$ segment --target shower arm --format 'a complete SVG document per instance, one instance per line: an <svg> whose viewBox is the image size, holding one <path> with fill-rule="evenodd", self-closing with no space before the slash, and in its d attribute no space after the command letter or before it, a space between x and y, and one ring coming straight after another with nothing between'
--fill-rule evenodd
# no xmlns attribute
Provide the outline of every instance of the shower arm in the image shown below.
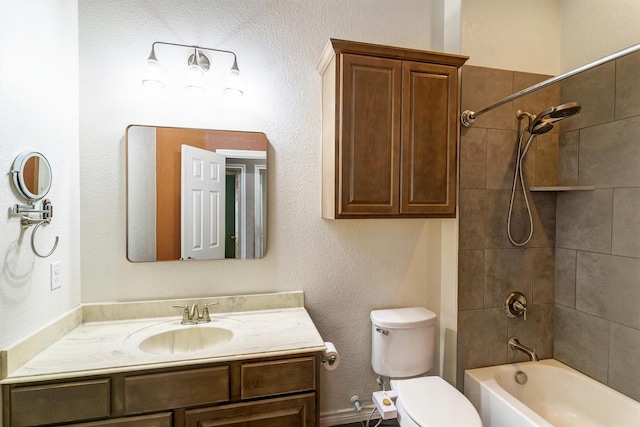
<svg viewBox="0 0 640 427"><path fill-rule="evenodd" d="M463 126L470 127L479 116L511 101L565 79L610 61L635 52L640 51L640 44L636 44L584 65L562 74L548 79L522 90L511 95L483 109L476 112L469 110L463 111L460 119Z"/></svg>

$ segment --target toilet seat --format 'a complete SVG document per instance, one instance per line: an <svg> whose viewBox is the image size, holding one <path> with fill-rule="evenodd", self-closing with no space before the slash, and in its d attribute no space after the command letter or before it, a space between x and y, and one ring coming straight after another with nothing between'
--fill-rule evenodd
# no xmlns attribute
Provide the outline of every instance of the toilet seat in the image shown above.
<svg viewBox="0 0 640 427"><path fill-rule="evenodd" d="M398 417L402 426L441 427L481 427L482 423L479 415L472 403L460 392L441 378L436 376L431 376L391 381L392 389L398 393L398 399L396 405L398 409Z"/></svg>

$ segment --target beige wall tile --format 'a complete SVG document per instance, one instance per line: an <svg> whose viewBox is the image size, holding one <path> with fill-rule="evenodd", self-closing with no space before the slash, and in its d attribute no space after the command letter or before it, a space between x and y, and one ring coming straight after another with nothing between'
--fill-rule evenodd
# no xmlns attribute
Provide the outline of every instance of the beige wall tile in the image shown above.
<svg viewBox="0 0 640 427"><path fill-rule="evenodd" d="M586 252L578 252L576 274L576 309L606 319L635 328L640 330L640 286L638 286L638 277L640 277L640 259L631 258Z"/></svg>
<svg viewBox="0 0 640 427"><path fill-rule="evenodd" d="M592 315L558 305L556 304L554 322L554 358L606 384L608 373L609 339L609 321Z"/></svg>
<svg viewBox="0 0 640 427"><path fill-rule="evenodd" d="M616 60L616 87L615 110L615 117L617 120L633 116L640 115L640 80L639 75L640 71L640 51Z"/></svg>
<svg viewBox="0 0 640 427"><path fill-rule="evenodd" d="M640 354L640 330L613 323L611 325L609 369L608 385L636 400L640 400L640 370L637 366L637 357L633 357Z"/></svg>
<svg viewBox="0 0 640 427"><path fill-rule="evenodd" d="M486 188L487 143L487 129L471 127L473 128L462 128L461 132L460 153L460 188L471 188L482 189Z"/></svg>
<svg viewBox="0 0 640 427"><path fill-rule="evenodd" d="M617 255L640 258L640 188L619 188L614 190L613 207L613 220L612 253Z"/></svg>
<svg viewBox="0 0 640 427"><path fill-rule="evenodd" d="M513 93L513 72L510 71L471 66L462 66L462 81L461 112L468 109L477 112L510 95ZM511 103L507 103L493 110L479 116L477 120L473 126L477 128L512 129L512 108Z"/></svg>
<svg viewBox="0 0 640 427"><path fill-rule="evenodd" d="M569 78L561 82L561 103L576 102L581 103L582 109L579 114L559 122L560 131L564 132L610 122L614 119L615 62L610 62L602 65Z"/></svg>
<svg viewBox="0 0 640 427"><path fill-rule="evenodd" d="M557 247L555 250L555 289L554 293L555 299L555 303L571 308L575 308L575 297L576 265L577 251Z"/></svg>
<svg viewBox="0 0 640 427"><path fill-rule="evenodd" d="M580 130L579 163L579 185L595 185L599 187L635 187L640 186L640 116L635 117Z"/></svg>
<svg viewBox="0 0 640 427"><path fill-rule="evenodd" d="M556 242L558 247L605 253L611 253L611 238L612 202L613 190L606 189L602 190L574 192L558 195L557 207L556 236Z"/></svg>

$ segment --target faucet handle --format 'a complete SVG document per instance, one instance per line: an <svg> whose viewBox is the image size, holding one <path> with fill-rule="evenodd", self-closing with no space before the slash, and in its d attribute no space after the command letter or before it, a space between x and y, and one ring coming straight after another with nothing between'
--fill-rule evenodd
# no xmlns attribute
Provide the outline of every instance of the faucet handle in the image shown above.
<svg viewBox="0 0 640 427"><path fill-rule="evenodd" d="M522 315L526 321L527 303L526 299L522 293L518 292L513 292L508 295L505 303L505 307L507 316L511 318L515 318Z"/></svg>
<svg viewBox="0 0 640 427"><path fill-rule="evenodd" d="M208 307L212 305L217 305L220 303L218 302L215 302L211 303L207 303L203 304L203 319L206 323L207 322L211 321L210 316L209 309Z"/></svg>
<svg viewBox="0 0 640 427"><path fill-rule="evenodd" d="M182 310L182 323L188 322L189 320L189 306L187 305L173 305L174 308L178 308Z"/></svg>
<svg viewBox="0 0 640 427"><path fill-rule="evenodd" d="M521 312L525 321L526 321L527 317L527 310L526 305L524 305L519 301L515 301L512 305L517 311Z"/></svg>

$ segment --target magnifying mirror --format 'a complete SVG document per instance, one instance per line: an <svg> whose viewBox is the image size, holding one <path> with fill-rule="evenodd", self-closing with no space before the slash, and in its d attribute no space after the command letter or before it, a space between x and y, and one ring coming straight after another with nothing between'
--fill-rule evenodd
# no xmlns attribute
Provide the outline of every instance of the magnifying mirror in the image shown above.
<svg viewBox="0 0 640 427"><path fill-rule="evenodd" d="M52 181L52 172L51 167L48 161L41 153L35 152L23 152L15 158L12 169L13 180L16 190L30 203L41 199L47 194L51 187Z"/></svg>

